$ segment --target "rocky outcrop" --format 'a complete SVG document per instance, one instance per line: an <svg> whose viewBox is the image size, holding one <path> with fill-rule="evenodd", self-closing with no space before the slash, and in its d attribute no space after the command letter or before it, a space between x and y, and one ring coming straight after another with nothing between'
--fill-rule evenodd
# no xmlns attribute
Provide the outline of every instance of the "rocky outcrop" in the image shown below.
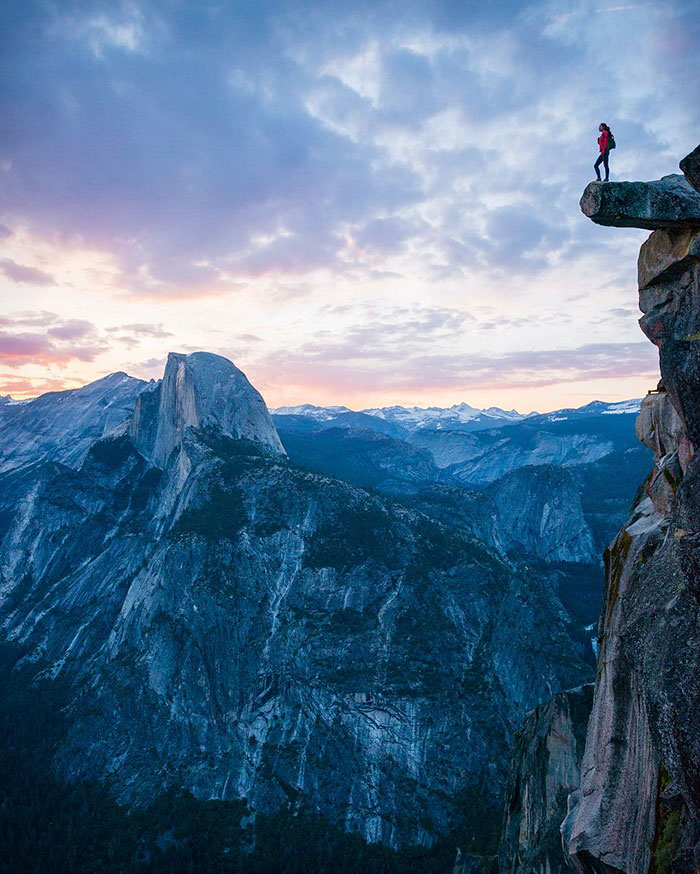
<svg viewBox="0 0 700 874"><path fill-rule="evenodd" d="M606 557L606 590L601 631L598 641L598 669L595 696L581 771L581 785L564 827L568 852L579 872L647 872L650 860L649 845L654 833L658 769L659 761L652 743L640 677L630 671L623 645L624 605L632 587L636 564L645 551L657 547L663 536L660 519L646 495L626 528L617 536ZM598 859L599 867L589 867L589 858Z"/></svg>
<svg viewBox="0 0 700 874"><path fill-rule="evenodd" d="M563 832L571 867L583 874L666 872L685 874L700 870L700 455L700 271L699 266L700 204L684 216L685 225L698 230L677 229L677 223L669 218L669 201L648 202L656 211L649 217L660 226L643 246L639 261L641 327L660 350L660 388L645 400L637 422L637 436L656 453L654 469L640 491L630 518L607 552L606 592L600 628L597 682L582 767L580 792L573 794ZM613 223L628 227L630 215L641 211L629 210ZM683 195L684 210L692 203ZM658 184L668 189L667 177Z"/></svg>
<svg viewBox="0 0 700 874"><path fill-rule="evenodd" d="M579 771L593 695L593 684L560 693L529 714L521 731L516 736L513 754L513 763L506 790L504 823L499 854L499 874L563 874L567 869L560 834L560 825L567 812L567 797L579 786Z"/></svg>
<svg viewBox="0 0 700 874"><path fill-rule="evenodd" d="M687 180L695 189L700 192L700 146L698 146L682 160L679 165Z"/></svg>
<svg viewBox="0 0 700 874"><path fill-rule="evenodd" d="M264 401L242 372L227 359L210 353L197 352L189 355L170 353L162 382L140 396L137 402L130 433L136 448L159 466L164 466L174 448L180 447L185 429L215 427L227 436L252 440L276 452L285 453Z"/></svg>
<svg viewBox="0 0 700 874"><path fill-rule="evenodd" d="M632 227L652 230L659 229L669 229L700 228L700 195L682 175L673 174L652 182L591 182L585 190L580 202L583 213L597 224L618 227Z"/></svg>
<svg viewBox="0 0 700 874"><path fill-rule="evenodd" d="M675 283L689 271L700 256L700 239L696 230L670 231L664 229L652 234L641 248L638 263L638 284L641 296L640 300L642 311L646 312L663 300L663 293L668 283Z"/></svg>
<svg viewBox="0 0 700 874"><path fill-rule="evenodd" d="M651 500L653 506L663 519L670 518L677 489L687 469L693 450L686 433L684 425L666 391L662 388L644 400L635 425L635 432L638 439L654 453L654 466L645 486L645 492Z"/></svg>

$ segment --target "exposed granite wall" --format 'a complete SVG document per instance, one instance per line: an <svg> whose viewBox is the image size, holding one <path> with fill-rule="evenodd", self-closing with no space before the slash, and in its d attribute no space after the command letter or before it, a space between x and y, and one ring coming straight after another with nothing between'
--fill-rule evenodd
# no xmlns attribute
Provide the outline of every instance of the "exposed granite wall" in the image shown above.
<svg viewBox="0 0 700 874"><path fill-rule="evenodd" d="M657 228L641 248L638 270L642 330L659 349L661 376L659 391L647 396L637 422L637 436L655 452L655 467L639 492L631 517L606 553L606 593L601 620L597 680L582 766L580 791L572 794L562 832L570 866L579 873L690 874L700 872L700 457L695 453L700 443L700 206L694 188L698 188L697 150L681 162L688 177L671 176L654 183L592 183L582 197L582 209L595 222L608 225Z"/></svg>
<svg viewBox="0 0 700 874"><path fill-rule="evenodd" d="M499 854L500 874L563 874L566 867L560 836L560 824L567 811L567 797L579 786L579 771L593 695L593 685L589 684L556 695L553 699L539 706L528 715L522 730L516 738L513 763L506 791L504 822Z"/></svg>

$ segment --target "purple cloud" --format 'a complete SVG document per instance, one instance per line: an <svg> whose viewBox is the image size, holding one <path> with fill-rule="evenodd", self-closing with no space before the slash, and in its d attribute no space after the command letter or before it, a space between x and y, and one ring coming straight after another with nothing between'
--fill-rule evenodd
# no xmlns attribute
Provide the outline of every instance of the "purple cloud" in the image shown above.
<svg viewBox="0 0 700 874"><path fill-rule="evenodd" d="M94 335L96 330L94 325L88 321L73 319L62 323L49 329L47 333L49 337L59 340L68 341L82 339Z"/></svg>
<svg viewBox="0 0 700 874"><path fill-rule="evenodd" d="M39 364L49 366L53 364L63 365L72 360L90 362L107 349L108 345L94 325L86 320L64 320L53 314L44 312L36 313L20 313L14 317L3 317L0 321L0 362L11 367L18 367L30 364ZM28 326L44 328L44 331L24 330Z"/></svg>
<svg viewBox="0 0 700 874"><path fill-rule="evenodd" d="M165 330L162 324L152 324L134 323L118 326L114 326L106 328L107 333L119 333L123 332L140 337L167 338L174 335L170 332Z"/></svg>
<svg viewBox="0 0 700 874"><path fill-rule="evenodd" d="M48 273L39 269L19 264L10 259L2 259L0 262L0 272L13 281L19 283L24 283L41 286L47 286L56 285L56 281L54 277Z"/></svg>
<svg viewBox="0 0 700 874"><path fill-rule="evenodd" d="M182 295L227 292L221 273L307 272L321 267L343 273L348 269L345 247L347 227L357 228L358 242L380 254L393 253L412 240L446 252L446 264L435 264L436 276L476 265L529 272L545 269L544 251L565 250L591 233L567 222L591 165L575 124L558 120L555 107L577 105L587 113L591 95L582 100L580 71L594 61L609 84L608 103L620 119L620 140L648 155L666 147L650 127L624 108L624 91L614 66L622 52L601 55L590 37L588 17L571 15L571 32L556 30L556 17L547 3L456 4L451 0L407 0L398 17L392 4L353 0L339 9L301 1L292 8L282 0L264 0L251 8L230 3L191 9L148 1L132 5L69 0L49 10L40 4L4 4L2 12L7 75L1 107L10 135L2 155L7 219L53 237L82 239L116 254L126 284L137 294ZM684 126L694 133L700 108L697 67L690 37L698 27L680 0L666 3L648 50L663 83L669 55L657 46L673 45L674 81L684 81ZM523 138L518 128L539 117L541 130ZM676 91L669 80L658 100L671 106ZM452 120L437 129L428 135L430 126L447 111ZM430 227L416 220L436 203ZM374 67L354 81L354 72L370 62ZM19 281L52 281L26 272Z"/></svg>

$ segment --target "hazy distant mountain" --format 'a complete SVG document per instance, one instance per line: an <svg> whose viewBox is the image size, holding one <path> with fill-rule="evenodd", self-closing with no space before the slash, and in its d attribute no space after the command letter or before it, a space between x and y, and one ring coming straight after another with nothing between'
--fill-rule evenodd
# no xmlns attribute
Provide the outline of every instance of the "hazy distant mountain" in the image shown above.
<svg viewBox="0 0 700 874"><path fill-rule="evenodd" d="M634 426L640 400L608 403L596 401L582 407L503 420L487 429L466 432L461 421L441 416L435 407L427 421L442 422L444 427L417 427L412 430L369 413L343 413L314 418L298 414L273 417L291 459L309 470L335 476L362 487L393 496L450 525L456 525L482 538L501 554L513 560L519 554L547 562L566 561L578 567L575 584L581 592L586 625L595 621L599 610L601 555L626 517L640 481L644 480L650 465L649 451L636 440ZM387 425L395 429L390 433L376 433ZM408 421L400 411L395 419Z"/></svg>
<svg viewBox="0 0 700 874"><path fill-rule="evenodd" d="M518 422L533 414L523 415L514 410L506 411L493 407L483 410L471 406L465 403L460 403L448 408L434 407L423 408L417 407L391 406L353 411L346 407L320 407L308 404L290 407L281 407L270 410L273 415L286 416L302 416L329 425L333 423L340 427L353 427L353 417L362 416L399 426L406 434L419 429L457 429L465 431L471 431Z"/></svg>
<svg viewBox="0 0 700 874"><path fill-rule="evenodd" d="M501 426L521 421L528 417L513 410L507 411L494 407L483 410L472 407L464 402L448 408L432 407L427 408L395 406L362 410L366 414L397 423L409 431L421 429L433 429L438 430L447 429L473 431L495 426Z"/></svg>
<svg viewBox="0 0 700 874"><path fill-rule="evenodd" d="M334 418L343 413L349 413L353 411L344 406L334 406L324 407L311 404L302 404L294 406L284 406L269 410L271 414L291 416L304 416L317 421L326 421Z"/></svg>

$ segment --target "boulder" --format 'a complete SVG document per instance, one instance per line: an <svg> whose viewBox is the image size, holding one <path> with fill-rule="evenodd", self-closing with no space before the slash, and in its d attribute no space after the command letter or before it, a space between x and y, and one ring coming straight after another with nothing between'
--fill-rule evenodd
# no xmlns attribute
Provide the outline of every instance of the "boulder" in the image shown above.
<svg viewBox="0 0 700 874"><path fill-rule="evenodd" d="M694 189L700 192L700 144L694 150L681 160L679 167L683 172L688 182L692 185Z"/></svg>
<svg viewBox="0 0 700 874"><path fill-rule="evenodd" d="M681 174L673 174L651 182L592 182L586 188L579 204L584 214L597 224L618 227L633 227L651 230L662 228L700 228L700 195Z"/></svg>

